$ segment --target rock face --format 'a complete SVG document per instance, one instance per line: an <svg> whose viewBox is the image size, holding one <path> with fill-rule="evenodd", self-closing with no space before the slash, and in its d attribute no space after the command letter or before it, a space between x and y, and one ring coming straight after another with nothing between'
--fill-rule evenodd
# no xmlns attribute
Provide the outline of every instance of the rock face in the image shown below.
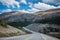
<svg viewBox="0 0 60 40"><path fill-rule="evenodd" d="M49 27L60 29L60 25L52 24L42 24L38 23L34 23L32 24L31 24L27 26L26 27L26 28L34 31L39 32L39 31L44 32L44 30L42 29Z"/></svg>
<svg viewBox="0 0 60 40"><path fill-rule="evenodd" d="M40 29L42 33L43 31L44 26L45 27L49 27L48 24L44 24L46 25L42 24L35 23L27 26L26 27L26 28L36 32L38 32Z"/></svg>
<svg viewBox="0 0 60 40"><path fill-rule="evenodd" d="M27 33L23 31L13 27L9 26L7 27L9 28L7 28L0 26L0 37L8 37L12 36L23 35Z"/></svg>
<svg viewBox="0 0 60 40"><path fill-rule="evenodd" d="M26 26L26 28L36 32L41 32L39 33L47 34L51 36L53 36L59 38L60 38L59 34L60 36L60 25L52 24L43 24L36 23Z"/></svg>

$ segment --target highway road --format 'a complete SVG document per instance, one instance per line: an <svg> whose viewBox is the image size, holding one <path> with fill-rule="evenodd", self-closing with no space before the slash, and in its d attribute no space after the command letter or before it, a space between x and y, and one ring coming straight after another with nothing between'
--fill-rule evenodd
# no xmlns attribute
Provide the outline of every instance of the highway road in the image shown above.
<svg viewBox="0 0 60 40"><path fill-rule="evenodd" d="M0 38L0 40L60 40L60 39L55 38L44 34L38 33L32 31L31 32L33 32L32 34L26 34L26 35L14 36L14 37L5 37L5 38ZM28 30L27 28L26 30ZM30 30L29 31L30 31Z"/></svg>

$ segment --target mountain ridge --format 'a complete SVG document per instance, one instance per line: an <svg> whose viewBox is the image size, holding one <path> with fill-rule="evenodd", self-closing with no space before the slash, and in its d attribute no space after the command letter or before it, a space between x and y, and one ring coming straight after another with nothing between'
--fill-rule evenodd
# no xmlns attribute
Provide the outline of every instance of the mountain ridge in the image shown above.
<svg viewBox="0 0 60 40"><path fill-rule="evenodd" d="M35 21L45 19L43 20L48 19L55 18L55 17L60 18L60 8L58 9L49 9L54 11L44 11L40 12L36 13L38 12L32 14L21 12L20 12L8 13L10 12L6 13L6 16L5 14L1 14L0 19L7 20L5 21L11 22L15 22L24 21L25 19L30 22L34 22ZM55 20L56 19L54 19L54 20Z"/></svg>

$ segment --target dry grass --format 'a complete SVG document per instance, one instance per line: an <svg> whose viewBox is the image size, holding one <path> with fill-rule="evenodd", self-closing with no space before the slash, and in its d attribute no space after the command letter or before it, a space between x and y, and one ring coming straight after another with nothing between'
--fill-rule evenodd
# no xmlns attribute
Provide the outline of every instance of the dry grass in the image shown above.
<svg viewBox="0 0 60 40"><path fill-rule="evenodd" d="M27 33L19 29L9 26L7 27L9 28L7 28L0 26L0 37L8 37L12 36L23 35Z"/></svg>

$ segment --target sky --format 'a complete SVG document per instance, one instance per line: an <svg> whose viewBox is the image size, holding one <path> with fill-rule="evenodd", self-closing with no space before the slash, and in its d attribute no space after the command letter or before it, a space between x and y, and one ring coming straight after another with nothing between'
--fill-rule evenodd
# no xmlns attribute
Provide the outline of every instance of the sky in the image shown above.
<svg viewBox="0 0 60 40"><path fill-rule="evenodd" d="M18 11L29 13L32 13L40 11L48 10L49 9L60 8L60 0L0 0L0 14L5 12Z"/></svg>

